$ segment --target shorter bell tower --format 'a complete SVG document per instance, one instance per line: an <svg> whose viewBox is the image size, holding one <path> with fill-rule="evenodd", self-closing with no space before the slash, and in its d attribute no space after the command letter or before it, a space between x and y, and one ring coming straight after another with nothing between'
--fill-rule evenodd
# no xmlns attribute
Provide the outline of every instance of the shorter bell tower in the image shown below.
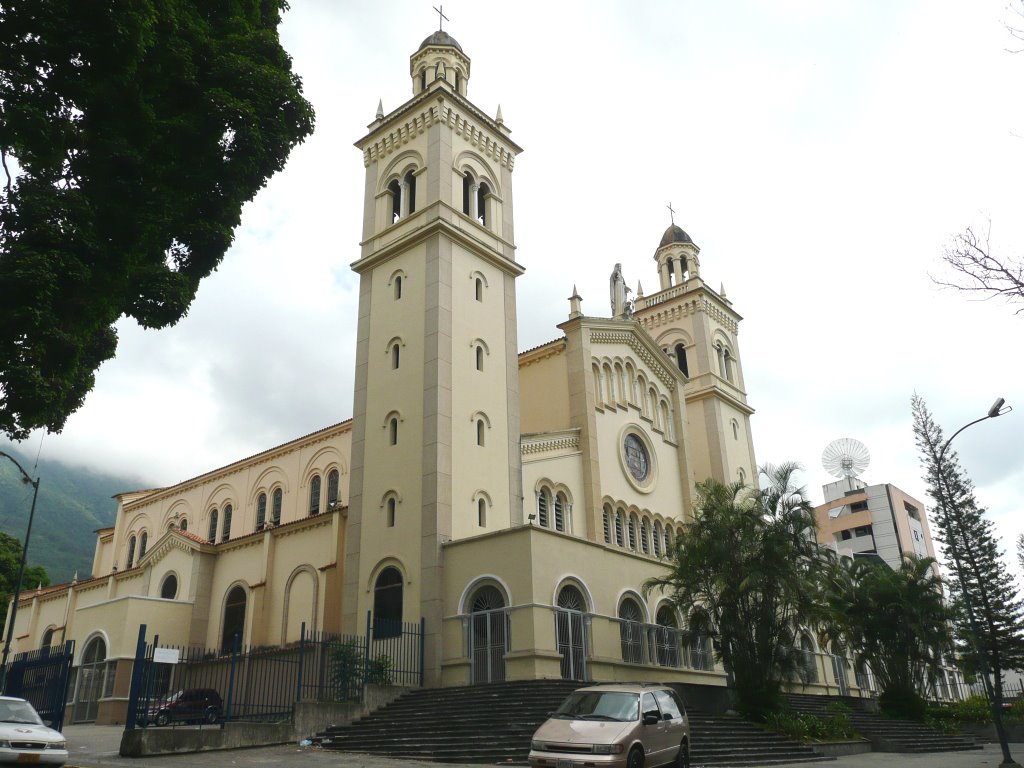
<svg viewBox="0 0 1024 768"><path fill-rule="evenodd" d="M757 471L749 418L754 412L747 402L738 342L739 325L742 319L725 295L724 287L716 293L703 279L699 248L683 229L673 223L664 233L654 253L658 271L660 290L650 295L638 295L635 301L634 316L676 364L688 379L684 391L695 480L701 482L710 477L726 484L738 480L755 484Z"/></svg>

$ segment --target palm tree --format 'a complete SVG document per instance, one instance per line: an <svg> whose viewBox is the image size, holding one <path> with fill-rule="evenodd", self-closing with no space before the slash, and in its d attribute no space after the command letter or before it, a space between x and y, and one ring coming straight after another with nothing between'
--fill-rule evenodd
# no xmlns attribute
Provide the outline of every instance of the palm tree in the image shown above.
<svg viewBox="0 0 1024 768"><path fill-rule="evenodd" d="M889 714L920 719L925 711L924 697L939 669L943 653L950 649L950 612L943 599L940 579L934 568L935 559L905 556L898 570L875 560L840 558L832 555L822 580L823 600L832 637L853 650L858 664L868 663L881 687L880 706Z"/></svg>
<svg viewBox="0 0 1024 768"><path fill-rule="evenodd" d="M694 617L683 640L709 634L715 642L717 658L724 664L736 695L736 708L757 720L780 706L783 682L796 676L800 661L794 629L811 614L816 592L811 576L819 559L813 511L803 489L794 487L793 477L799 466L793 463L761 467L762 488L750 488L738 482L726 485L710 480L697 486L698 499L693 522L686 526L668 555L670 568L664 576L651 578L644 585L645 594L657 589L665 591L683 614Z"/></svg>

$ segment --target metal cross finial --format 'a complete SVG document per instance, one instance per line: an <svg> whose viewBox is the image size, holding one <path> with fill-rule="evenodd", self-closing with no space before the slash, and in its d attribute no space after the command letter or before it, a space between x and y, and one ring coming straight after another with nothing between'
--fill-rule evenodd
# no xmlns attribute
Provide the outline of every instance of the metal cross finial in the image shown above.
<svg viewBox="0 0 1024 768"><path fill-rule="evenodd" d="M439 7L432 8L439 14L439 31L443 31L443 20L449 20L448 17L443 14L443 4Z"/></svg>
<svg viewBox="0 0 1024 768"><path fill-rule="evenodd" d="M674 226L674 210L670 202L667 206L667 207L670 212L670 216L671 222Z"/></svg>

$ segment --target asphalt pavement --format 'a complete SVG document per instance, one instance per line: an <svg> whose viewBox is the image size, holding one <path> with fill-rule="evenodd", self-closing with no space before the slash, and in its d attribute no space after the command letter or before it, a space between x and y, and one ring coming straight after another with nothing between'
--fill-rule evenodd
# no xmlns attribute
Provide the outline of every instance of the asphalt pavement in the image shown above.
<svg viewBox="0 0 1024 768"><path fill-rule="evenodd" d="M438 768L442 764L323 750L315 747L302 748L297 744L141 758L121 758L118 753L122 728L118 726L72 725L64 728L69 750L68 768L221 768L265 768L273 765L282 768L325 768L329 766L342 766L346 768ZM840 758L833 762L813 764L799 763L775 765L771 768L807 768L814 765L823 765L832 768L997 768L1003 761L998 745L988 744L980 751L913 754L891 753L868 753ZM1024 744L1010 744L1012 756L1024 767ZM466 766L443 764L447 768L470 768Z"/></svg>

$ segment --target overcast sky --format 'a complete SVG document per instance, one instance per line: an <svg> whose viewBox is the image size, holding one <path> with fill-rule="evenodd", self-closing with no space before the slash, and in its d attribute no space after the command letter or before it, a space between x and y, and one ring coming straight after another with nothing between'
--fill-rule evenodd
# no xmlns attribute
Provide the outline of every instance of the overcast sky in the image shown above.
<svg viewBox="0 0 1024 768"><path fill-rule="evenodd" d="M917 390L949 434L1004 396L1018 410L965 431L955 444L1008 549L1024 527L1024 362L1024 317L1005 304L975 301L933 285L943 247L966 225L990 229L994 249L1009 253L1024 250L1024 98L1024 53L1013 55L1006 0L947 1L603 2L485 3L453 0L444 4L447 29L473 61L468 97L491 116L500 104L513 139L524 148L513 174L518 259L527 271L518 281L520 350L556 338L575 283L587 315L608 315L608 274L619 261L629 285L657 288L653 252L669 220L666 204L701 249L702 276L716 289L721 283L741 316L740 345L758 461L801 461L813 500L821 501L821 452L834 438L856 437L872 452L867 482L891 482L926 502L911 428L910 397ZM220 270L204 282L188 317L173 329L155 332L122 321L118 357L101 368L94 391L60 436L34 436L21 448L44 456L139 478L140 485L171 484L351 416L357 284L349 265L358 255L364 170L355 142L373 119L380 98L387 113L411 97L409 57L438 25L430 1L299 0L286 17L281 36L317 112L317 131L245 210L242 225Z"/></svg>

